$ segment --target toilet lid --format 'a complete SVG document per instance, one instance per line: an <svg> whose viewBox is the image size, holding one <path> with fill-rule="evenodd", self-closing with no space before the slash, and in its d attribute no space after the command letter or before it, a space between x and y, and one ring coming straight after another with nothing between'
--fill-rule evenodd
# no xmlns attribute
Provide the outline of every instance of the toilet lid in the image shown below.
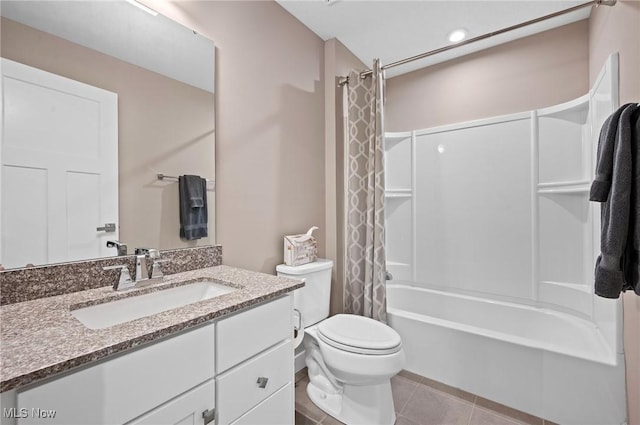
<svg viewBox="0 0 640 425"><path fill-rule="evenodd" d="M399 334L390 327L382 323L372 319L360 316L347 314L339 314L322 321L318 326L318 335L322 341L336 348L351 352L365 354L374 354L378 355L395 353L401 349L401 340Z"/></svg>

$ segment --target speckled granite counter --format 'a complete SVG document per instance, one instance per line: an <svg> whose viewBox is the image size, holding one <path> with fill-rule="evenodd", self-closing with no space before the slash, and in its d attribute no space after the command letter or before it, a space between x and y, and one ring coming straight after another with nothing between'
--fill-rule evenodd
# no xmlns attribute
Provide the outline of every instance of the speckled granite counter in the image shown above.
<svg viewBox="0 0 640 425"><path fill-rule="evenodd" d="M35 381L106 357L110 355L177 332L276 297L303 286L302 282L225 266L216 266L167 276L163 282L142 288L116 292L109 286L12 304L0 307L0 392L17 388ZM238 290L210 299L103 329L93 330L87 328L70 314L72 309L147 293L205 279L234 287Z"/></svg>

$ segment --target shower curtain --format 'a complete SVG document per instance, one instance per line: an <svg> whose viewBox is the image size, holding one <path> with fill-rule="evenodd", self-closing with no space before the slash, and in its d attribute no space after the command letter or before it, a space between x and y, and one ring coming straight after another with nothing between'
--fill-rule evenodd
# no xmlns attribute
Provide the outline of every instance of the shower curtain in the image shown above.
<svg viewBox="0 0 640 425"><path fill-rule="evenodd" d="M357 71L351 72L345 89L348 91L347 108L348 119L345 138L346 142L346 211L346 275L344 304L345 312L365 316L386 323L386 292L385 288L386 274L384 212L384 161L383 97L384 80L379 60L375 59L372 67L373 73L371 77L362 79Z"/></svg>

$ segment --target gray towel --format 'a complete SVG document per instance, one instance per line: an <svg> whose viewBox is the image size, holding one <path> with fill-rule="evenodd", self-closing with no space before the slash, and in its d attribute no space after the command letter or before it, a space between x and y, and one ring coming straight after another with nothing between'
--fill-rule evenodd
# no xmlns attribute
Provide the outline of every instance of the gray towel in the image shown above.
<svg viewBox="0 0 640 425"><path fill-rule="evenodd" d="M631 114L631 131L630 135L633 158L632 163L632 188L630 196L630 205L635 207L634 213L630 215L629 226L628 239L625 253L623 257L623 270L625 274L625 283L623 287L623 291L632 290L638 295L640 295L640 106Z"/></svg>
<svg viewBox="0 0 640 425"><path fill-rule="evenodd" d="M632 143L632 118L639 107L635 104L626 104L620 108L605 121L600 134L595 179L591 187L590 200L602 203L601 254L597 259L595 271L595 294L608 298L618 298L622 290L627 287L623 266L631 237L630 228L631 216L635 224L640 213L640 206L637 202L631 203L631 191L637 187L632 182L632 174L635 168L638 143Z"/></svg>
<svg viewBox="0 0 640 425"><path fill-rule="evenodd" d="M206 191L206 179L193 175L185 175L179 177L179 199L180 221L180 237L187 240L193 240L208 236L208 215Z"/></svg>

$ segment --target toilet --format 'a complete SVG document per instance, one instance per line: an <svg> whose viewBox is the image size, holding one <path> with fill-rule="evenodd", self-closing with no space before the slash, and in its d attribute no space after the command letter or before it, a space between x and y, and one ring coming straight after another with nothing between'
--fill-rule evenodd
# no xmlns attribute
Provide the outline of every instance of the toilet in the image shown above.
<svg viewBox="0 0 640 425"><path fill-rule="evenodd" d="M329 312L332 260L319 259L315 262L299 266L277 265L278 276L305 281L305 287L294 291L295 327L299 329L296 339L296 347L303 343L305 350L305 362L308 369L309 383L306 390L309 397L320 409L347 425L392 425L396 419L394 410L390 379L402 369L406 362L399 334L387 325L369 318L348 314L339 314L328 318Z"/></svg>

